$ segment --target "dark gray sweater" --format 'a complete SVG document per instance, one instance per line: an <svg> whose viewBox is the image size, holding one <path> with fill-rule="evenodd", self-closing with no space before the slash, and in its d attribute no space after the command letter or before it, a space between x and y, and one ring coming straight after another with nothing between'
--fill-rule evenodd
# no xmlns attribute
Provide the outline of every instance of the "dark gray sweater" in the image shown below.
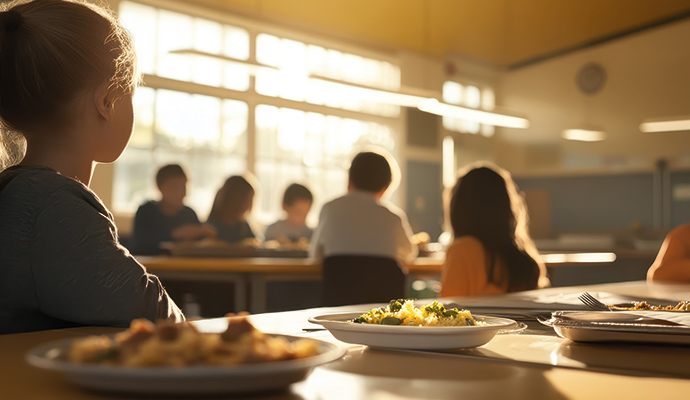
<svg viewBox="0 0 690 400"><path fill-rule="evenodd" d="M0 333L24 332L81 325L126 326L135 318L184 320L184 316L162 286L157 277L148 273L118 242L117 231L111 214L91 190L76 180L61 175L52 169L41 167L15 166L0 173Z"/></svg>

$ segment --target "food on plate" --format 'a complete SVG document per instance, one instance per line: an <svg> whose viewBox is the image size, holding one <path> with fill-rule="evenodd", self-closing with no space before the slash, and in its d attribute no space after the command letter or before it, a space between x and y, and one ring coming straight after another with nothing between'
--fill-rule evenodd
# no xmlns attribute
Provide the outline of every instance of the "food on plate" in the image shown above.
<svg viewBox="0 0 690 400"><path fill-rule="evenodd" d="M372 309L358 317L348 321L352 323L370 324L393 325L420 326L471 326L484 325L484 323L475 319L469 310L459 310L456 308L446 309L444 305L436 301L424 306L418 308L414 306L414 301L409 299L392 300L386 307L376 308Z"/></svg>
<svg viewBox="0 0 690 400"><path fill-rule="evenodd" d="M161 322L154 324L144 319L133 320L129 329L113 336L92 336L75 341L72 345L68 354L68 360L75 362L138 367L153 366L175 366L206 365L217 366L260 363L264 362L305 358L319 354L319 349L316 342L304 339L291 342L282 337L272 337L257 330L246 317L228 318L228 327L224 333L201 333L193 325L186 323Z"/></svg>
<svg viewBox="0 0 690 400"><path fill-rule="evenodd" d="M610 307L616 310L644 311L690 311L690 301L681 301L675 306L670 305L666 306L656 305L651 305L644 301L640 301L638 302L634 302L631 307L622 307L619 305L610 305Z"/></svg>
<svg viewBox="0 0 690 400"><path fill-rule="evenodd" d="M299 250L304 251L308 250L309 244L309 238L302 237L294 241L287 238L282 238L268 241L264 242L263 246L265 249L286 250Z"/></svg>

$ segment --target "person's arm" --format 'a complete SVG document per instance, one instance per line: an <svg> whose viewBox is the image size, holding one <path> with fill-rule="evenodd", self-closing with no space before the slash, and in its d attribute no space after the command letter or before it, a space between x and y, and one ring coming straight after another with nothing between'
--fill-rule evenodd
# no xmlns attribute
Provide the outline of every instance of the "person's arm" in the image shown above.
<svg viewBox="0 0 690 400"><path fill-rule="evenodd" d="M149 255L161 253L160 242L167 241L173 240L169 232L163 232L160 226L160 221L156 214L155 206L149 202L139 207L135 215L130 249L133 254Z"/></svg>
<svg viewBox="0 0 690 400"><path fill-rule="evenodd" d="M397 255L398 259L404 262L409 262L415 259L418 254L418 246L412 242L413 233L405 214L399 215L400 221L396 234L397 240Z"/></svg>
<svg viewBox="0 0 690 400"><path fill-rule="evenodd" d="M392 234L394 235L396 248L396 259L404 264L412 261L418 254L418 245L413 242L413 233L406 215L403 210L386 201L382 201L381 203L395 218L394 222L392 222L394 231Z"/></svg>
<svg viewBox="0 0 690 400"><path fill-rule="evenodd" d="M485 262L481 245L476 239L464 237L453 242L446 252L446 258L443 266L441 283L442 287L440 295L443 297L455 297L468 296L482 294L481 290L486 284Z"/></svg>
<svg viewBox="0 0 690 400"><path fill-rule="evenodd" d="M650 281L665 281L690 282L690 225L682 225L672 230L665 239L654 262L648 271L647 278Z"/></svg>
<svg viewBox="0 0 690 400"><path fill-rule="evenodd" d="M116 229L111 216L94 198L89 198L87 192L68 187L54 192L46 201L43 211L37 218L31 243L31 266L39 309L46 314L59 319L89 325L128 326L133 318L146 318L153 321L160 319L184 320L183 314L167 293L156 276L148 273L117 241Z"/></svg>
<svg viewBox="0 0 690 400"><path fill-rule="evenodd" d="M310 259L317 261L323 260L324 255L322 239L323 239L323 233L324 225L327 219L327 215L325 211L326 207L324 206L320 213L319 220L317 226L312 235L309 245L308 254Z"/></svg>

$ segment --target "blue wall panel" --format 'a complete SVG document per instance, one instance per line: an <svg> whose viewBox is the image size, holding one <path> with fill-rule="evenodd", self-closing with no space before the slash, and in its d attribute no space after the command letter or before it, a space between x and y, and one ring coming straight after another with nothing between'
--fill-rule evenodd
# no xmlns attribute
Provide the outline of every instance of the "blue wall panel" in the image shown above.
<svg viewBox="0 0 690 400"><path fill-rule="evenodd" d="M634 224L640 223L648 227L653 226L653 175L649 174L623 174L596 176L574 176L564 177L514 178L521 190L546 190L550 193L552 205L551 228L556 231L585 231L629 228Z"/></svg>
<svg viewBox="0 0 690 400"><path fill-rule="evenodd" d="M442 175L440 163L433 163L413 161L408 161L407 165L406 178L407 191L406 198L406 210L411 226L415 232L424 231L430 234L432 241L436 241L438 237L442 232L443 218L442 191Z"/></svg>

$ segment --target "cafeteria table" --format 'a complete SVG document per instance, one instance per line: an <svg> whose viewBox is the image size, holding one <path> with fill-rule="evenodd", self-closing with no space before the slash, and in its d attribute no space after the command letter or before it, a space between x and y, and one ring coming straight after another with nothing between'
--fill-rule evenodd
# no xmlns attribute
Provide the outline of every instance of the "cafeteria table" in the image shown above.
<svg viewBox="0 0 690 400"><path fill-rule="evenodd" d="M527 329L520 333L500 333L486 345L472 349L440 351L382 350L337 341L328 331L303 329L319 327L306 321L310 316L330 312L364 310L374 305L360 305L261 314L248 317L261 331L315 338L339 344L348 350L343 358L315 368L304 381L291 385L286 391L252 395L252 399L328 400L353 399L395 400L408 399L604 399L686 398L690 392L689 346L611 343L575 343L555 335L552 329L527 320ZM24 358L26 352L35 346L55 340L82 337L87 334L112 333L116 328L83 327L76 328L0 336L0 398L33 400L150 398L82 390L57 373L37 369L26 364ZM639 299L658 299L679 300L690 299L690 285L648 283L643 280L623 283L553 288L495 296L442 299L468 307L476 314L490 308L515 312L515 307L548 308L556 301L571 298L584 291L592 293L607 293ZM221 318L194 322L200 330L208 332L224 331L225 320Z"/></svg>
<svg viewBox="0 0 690 400"><path fill-rule="evenodd" d="M321 265L313 260L306 258L257 257L193 257L171 256L137 256L138 260L152 272L164 279L183 281L212 282L226 282L234 285L234 304L236 310L246 310L252 313L261 313L266 311L267 293L267 283L273 281L305 280L321 280ZM544 252L545 261L550 274L559 269L576 268L595 268L602 265L602 262L592 262L591 256L611 255L625 258L640 257L638 253L619 249L612 253ZM443 253L435 253L431 256L419 257L404 266L408 291L415 280L440 279L444 257ZM642 276L626 279L628 280L643 278ZM567 257L581 256L573 259Z"/></svg>
<svg viewBox="0 0 690 400"><path fill-rule="evenodd" d="M252 313L265 313L266 307L267 282L272 281L303 280L321 280L321 264L307 258L286 258L264 257L236 258L157 256L136 256L138 260L151 272L164 279L188 281L215 282L227 282L235 285L234 302L236 310L247 310ZM406 265L407 288L410 282L420 277L439 276L443 261L443 257L420 257Z"/></svg>

